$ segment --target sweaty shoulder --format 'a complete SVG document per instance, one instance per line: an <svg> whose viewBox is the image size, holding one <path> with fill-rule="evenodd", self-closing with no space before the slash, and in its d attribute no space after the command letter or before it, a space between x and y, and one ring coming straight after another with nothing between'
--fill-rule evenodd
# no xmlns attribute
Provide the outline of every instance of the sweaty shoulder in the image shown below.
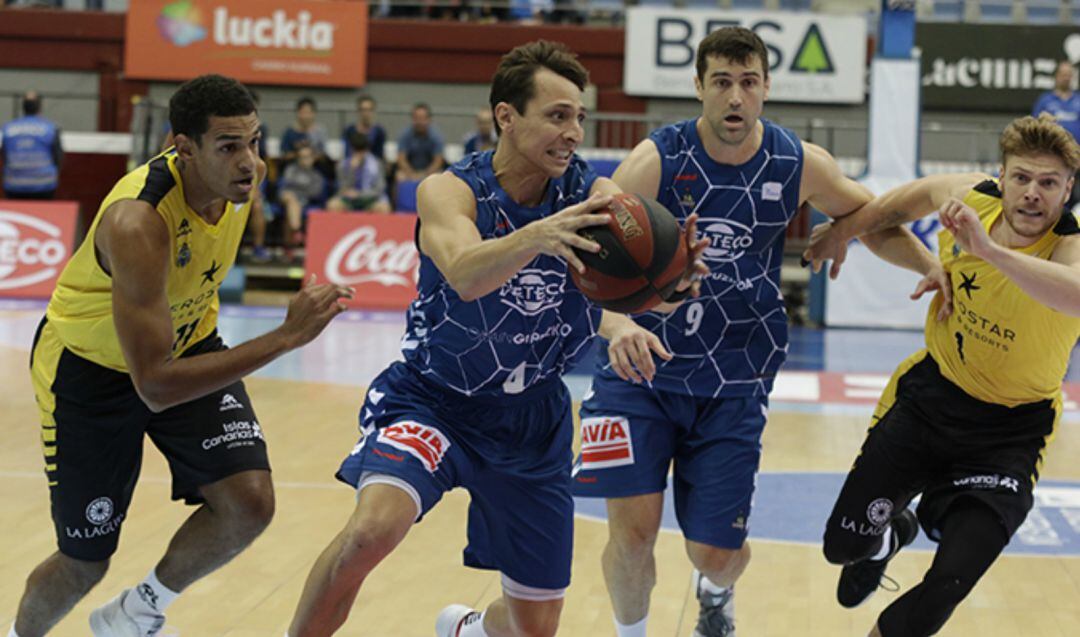
<svg viewBox="0 0 1080 637"><path fill-rule="evenodd" d="M653 139L646 139L639 143L626 158L622 161L611 178L623 191L637 193L655 198L659 190L661 180L662 168L660 153Z"/></svg>
<svg viewBox="0 0 1080 637"><path fill-rule="evenodd" d="M111 264L117 251L127 249L141 251L145 253L158 252L163 255L168 254L169 234L165 221L150 203L139 199L123 199L112 204L101 213L102 217L95 234L95 245L103 267L111 273Z"/></svg>
<svg viewBox="0 0 1080 637"><path fill-rule="evenodd" d="M418 187L417 195L418 213L421 220L432 215L452 210L463 213L475 218L475 196L469 185L455 174L448 172L444 172L426 177Z"/></svg>

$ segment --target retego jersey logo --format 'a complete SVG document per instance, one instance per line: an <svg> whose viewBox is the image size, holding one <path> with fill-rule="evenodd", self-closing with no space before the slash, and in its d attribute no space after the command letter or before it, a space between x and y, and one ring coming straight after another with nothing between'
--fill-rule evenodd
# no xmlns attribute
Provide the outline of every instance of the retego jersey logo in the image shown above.
<svg viewBox="0 0 1080 637"><path fill-rule="evenodd" d="M24 287L55 277L67 256L68 249L61 240L62 231L52 223L26 214L0 209L0 290Z"/></svg>

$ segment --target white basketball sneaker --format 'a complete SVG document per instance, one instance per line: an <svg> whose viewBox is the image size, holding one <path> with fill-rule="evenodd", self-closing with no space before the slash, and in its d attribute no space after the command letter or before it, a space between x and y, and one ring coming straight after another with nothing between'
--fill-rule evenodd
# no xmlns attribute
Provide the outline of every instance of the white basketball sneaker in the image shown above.
<svg viewBox="0 0 1080 637"><path fill-rule="evenodd" d="M135 619L126 613L123 609L123 599L130 593L130 589L125 589L119 595L103 606L91 612L89 621L92 633L96 637L154 637L158 635L164 625L165 619L164 615L156 615L151 617Z"/></svg>
<svg viewBox="0 0 1080 637"><path fill-rule="evenodd" d="M482 614L475 609L459 604L455 604L446 607L438 615L435 627L437 637L457 637L463 627L478 621L482 621Z"/></svg>

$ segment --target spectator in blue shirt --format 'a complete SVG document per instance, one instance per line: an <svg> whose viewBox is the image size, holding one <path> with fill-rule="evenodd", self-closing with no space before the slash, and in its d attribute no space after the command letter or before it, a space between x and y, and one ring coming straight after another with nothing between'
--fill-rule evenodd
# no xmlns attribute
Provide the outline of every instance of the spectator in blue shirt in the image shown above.
<svg viewBox="0 0 1080 637"><path fill-rule="evenodd" d="M384 149L386 140L386 131L380 124L376 123L376 102L374 98L368 95L363 95L357 99L357 122L346 127L343 132L343 139L345 151L345 157L349 157L352 151L352 147L349 140L352 133L357 131L366 135L369 142L370 154L381 162L385 161Z"/></svg>
<svg viewBox="0 0 1080 637"><path fill-rule="evenodd" d="M41 115L42 99L36 91L28 91L23 97L22 104L24 116L7 123L2 129L2 139L0 143L0 157L3 163L2 185L5 197L11 199L53 199L58 185L58 177L63 156L60 127Z"/></svg>
<svg viewBox="0 0 1080 637"><path fill-rule="evenodd" d="M283 164L289 163L297 158L298 150L302 145L312 149L316 164L325 160L327 135L324 127L316 121L317 109L315 101L311 98L305 96L298 100L295 113L295 121L293 125L285 129L280 141L280 151Z"/></svg>
<svg viewBox="0 0 1080 637"><path fill-rule="evenodd" d="M370 150L369 137L353 129L349 138L350 154L339 162L338 175L338 193L327 203L327 208L332 211L361 211L385 214L392 211L386 192L386 186L382 162L378 160Z"/></svg>
<svg viewBox="0 0 1080 637"><path fill-rule="evenodd" d="M465 138L464 143L464 149L466 154L494 149L498 139L494 127L493 116L490 109L486 108L477 112L476 121L476 129Z"/></svg>
<svg viewBox="0 0 1080 637"><path fill-rule="evenodd" d="M1080 94L1072 89L1074 70L1072 64L1067 60L1063 60L1058 64L1055 74L1055 87L1053 91L1048 91L1039 97L1032 110L1032 115L1037 117L1044 112L1051 114L1063 128L1070 132L1075 139L1080 143ZM1075 179L1071 197L1066 203L1067 209L1072 209L1080 200L1080 179Z"/></svg>
<svg viewBox="0 0 1080 637"><path fill-rule="evenodd" d="M399 136L395 180L399 182L412 180L417 181L443 170L445 166L443 154L444 148L444 139L431 123L431 109L426 103L417 103L412 109L412 124Z"/></svg>
<svg viewBox="0 0 1080 637"><path fill-rule="evenodd" d="M1032 110L1032 115L1036 117L1043 112L1049 113L1055 117L1059 124L1067 130L1080 142L1080 93L1072 90L1072 82L1074 71L1072 64L1066 60L1062 60L1057 67L1055 74L1055 89L1040 96Z"/></svg>

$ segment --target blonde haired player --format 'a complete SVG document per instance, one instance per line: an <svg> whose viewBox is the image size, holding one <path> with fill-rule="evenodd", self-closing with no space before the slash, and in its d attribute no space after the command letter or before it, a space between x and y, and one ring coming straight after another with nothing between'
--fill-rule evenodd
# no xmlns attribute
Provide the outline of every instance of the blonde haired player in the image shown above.
<svg viewBox="0 0 1080 637"><path fill-rule="evenodd" d="M1080 163L1080 146L1047 115L1013 120L1001 135L1001 178L972 174L930 176L892 190L828 228L818 229L806 255L819 267L822 259L841 259L848 239L941 211L940 259L951 277L953 312L943 321L934 319L944 302L941 294L934 298L925 324L926 347L900 364L880 399L867 437L825 527L824 552L828 561L843 565L837 599L848 608L860 604L877 588L889 560L916 536L919 525L939 545L932 565L921 582L884 609L870 635L888 637L914 637L935 634L1003 550L1033 505L1033 491L1046 443L1053 433L1062 409L1061 386L1070 354L1080 335L1080 229L1073 214L1063 210ZM919 492L923 495L915 513L906 507Z"/></svg>

